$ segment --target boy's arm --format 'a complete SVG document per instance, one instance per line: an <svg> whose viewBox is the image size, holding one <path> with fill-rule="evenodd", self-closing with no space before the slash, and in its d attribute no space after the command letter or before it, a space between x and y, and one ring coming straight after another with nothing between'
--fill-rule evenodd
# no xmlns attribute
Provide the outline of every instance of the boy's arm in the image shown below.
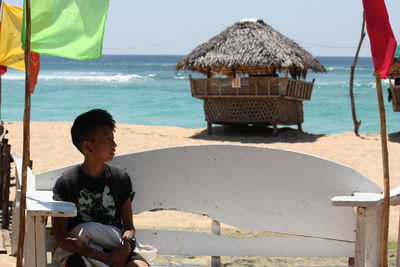
<svg viewBox="0 0 400 267"><path fill-rule="evenodd" d="M129 236L135 236L135 231L133 223L132 214L131 203L131 199L129 198L122 204L121 211L121 215L123 227L122 232L122 237ZM122 244L111 253L111 259L109 263L110 266L125 266L126 261L131 251L131 247L129 243L125 242Z"/></svg>
<svg viewBox="0 0 400 267"><path fill-rule="evenodd" d="M82 242L76 238L72 238L67 236L67 218L59 217L54 217L53 222L55 230L55 234L56 242L57 246L61 247L71 252L85 256L91 258L96 259L105 263L108 264L111 258L109 254L99 250L97 250L87 246Z"/></svg>
<svg viewBox="0 0 400 267"><path fill-rule="evenodd" d="M122 237L127 236L135 236L135 228L133 222L133 217L131 203L131 198L128 198L122 205L121 211L121 215L123 227L123 232Z"/></svg>

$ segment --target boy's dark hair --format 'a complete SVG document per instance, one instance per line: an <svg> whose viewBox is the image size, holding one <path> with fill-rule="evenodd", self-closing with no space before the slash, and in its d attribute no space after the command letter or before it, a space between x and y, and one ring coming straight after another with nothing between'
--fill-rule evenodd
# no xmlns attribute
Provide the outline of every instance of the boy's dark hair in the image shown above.
<svg viewBox="0 0 400 267"><path fill-rule="evenodd" d="M110 113L105 110L99 109L93 109L78 116L75 120L71 129L71 133L72 141L76 148L82 153L82 143L85 141L92 141L95 133L99 127L104 125L110 127L114 132L115 128L115 122Z"/></svg>

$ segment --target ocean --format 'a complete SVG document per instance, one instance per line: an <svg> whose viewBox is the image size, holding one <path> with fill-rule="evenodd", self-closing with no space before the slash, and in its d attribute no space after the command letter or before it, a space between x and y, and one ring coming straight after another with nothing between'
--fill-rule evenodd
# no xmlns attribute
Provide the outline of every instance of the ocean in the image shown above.
<svg viewBox="0 0 400 267"><path fill-rule="evenodd" d="M41 67L38 84L32 97L31 121L73 121L75 117L81 113L94 108L107 109L119 123L174 126L189 128L206 128L203 110L203 102L191 96L188 78L189 72L176 72L174 64L184 56L154 55L104 55L100 61L80 61L48 56L41 56ZM327 70L327 73L308 73L307 81L316 78L311 101L304 101L304 118L303 131L315 134L329 134L353 131L349 94L349 77L350 67L353 61L353 57L317 57ZM379 116L372 62L371 58L359 58L355 74L354 87L357 115L361 122L360 133L379 133ZM24 73L10 69L2 78L2 96L1 119L5 121L22 121L24 108ZM394 113L391 104L387 99L387 88L389 84L386 79L383 84L387 118L388 133L400 131L400 113ZM202 76L192 73L195 78Z"/></svg>

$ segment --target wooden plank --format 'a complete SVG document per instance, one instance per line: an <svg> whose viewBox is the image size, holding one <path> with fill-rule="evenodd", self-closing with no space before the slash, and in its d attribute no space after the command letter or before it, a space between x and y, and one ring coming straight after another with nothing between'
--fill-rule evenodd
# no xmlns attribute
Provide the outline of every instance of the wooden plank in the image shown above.
<svg viewBox="0 0 400 267"><path fill-rule="evenodd" d="M292 97L288 96L290 97L285 96L284 98L286 99L290 99L300 101L307 101L310 99L303 99L296 97Z"/></svg>
<svg viewBox="0 0 400 267"><path fill-rule="evenodd" d="M310 99L313 85L311 84L308 85L308 90L306 95L306 99Z"/></svg>
<svg viewBox="0 0 400 267"><path fill-rule="evenodd" d="M32 191L27 196L27 214L31 216L41 216L48 217L46 216L63 217L73 217L77 215L76 207L74 203L61 201L54 201L52 198L52 191Z"/></svg>
<svg viewBox="0 0 400 267"><path fill-rule="evenodd" d="M304 97L305 99L309 99L311 94L312 86L312 84L308 84L307 87L307 89Z"/></svg>
<svg viewBox="0 0 400 267"><path fill-rule="evenodd" d="M220 236L221 234L221 227L220 222L213 220L212 219L211 231L212 229L212 234L215 235ZM211 260L211 267L220 267L221 265L221 257L217 255L217 256L214 254L210 254L212 255Z"/></svg>
<svg viewBox="0 0 400 267"><path fill-rule="evenodd" d="M309 86L305 83L303 83L302 86L302 91L300 93L300 98L305 99L305 96L307 92L307 87Z"/></svg>
<svg viewBox="0 0 400 267"><path fill-rule="evenodd" d="M305 83L303 85L303 91L301 93L301 97L302 99L306 99L306 98L308 91L308 87L309 85Z"/></svg>
<svg viewBox="0 0 400 267"><path fill-rule="evenodd" d="M15 193L15 198L13 204L12 219L13 217L11 236L11 255L16 255L17 251L18 241L19 231L18 233L19 225L19 220L17 219L19 215L20 197L20 191L17 187L17 189ZM17 181L16 184L18 184Z"/></svg>
<svg viewBox="0 0 400 267"><path fill-rule="evenodd" d="M298 98L298 97L300 93L299 92L301 89L301 82L296 82L296 85L294 97Z"/></svg>
<svg viewBox="0 0 400 267"><path fill-rule="evenodd" d="M26 229L24 247L24 251L25 255L24 256L25 266L27 266L31 267L35 266L40 267L36 265L36 252L35 231L35 226L34 217L32 216L26 216Z"/></svg>
<svg viewBox="0 0 400 267"><path fill-rule="evenodd" d="M193 256L209 255L230 256L253 256L276 257L311 257L315 256L338 257L349 257L354 256L355 250L355 245L351 242L347 242L323 239L300 237L285 237L251 238L235 238L223 236L219 236L196 232L181 231L153 230L146 230L138 229L136 235L139 241L144 244L150 244L157 248L159 254Z"/></svg>
<svg viewBox="0 0 400 267"><path fill-rule="evenodd" d="M345 206L349 207L353 206L358 207L369 207L378 206L382 205L383 201L383 195L380 193L354 193L354 195L350 196L339 196L333 197L331 201L334 206Z"/></svg>
<svg viewBox="0 0 400 267"><path fill-rule="evenodd" d="M383 206L377 207L366 207L366 241L365 250L366 248L365 255L365 266L372 267L379 266L381 254L380 253L381 233L381 229L383 213Z"/></svg>
<svg viewBox="0 0 400 267"><path fill-rule="evenodd" d="M192 75L189 75L189 81L191 89L192 96L195 96L197 94L195 90L195 87L194 82L192 78Z"/></svg>
<svg viewBox="0 0 400 267"><path fill-rule="evenodd" d="M362 208L357 208L357 229L356 234L355 255L355 267L364 267L365 265L365 258L366 226L366 217L365 208L361 207Z"/></svg>
<svg viewBox="0 0 400 267"><path fill-rule="evenodd" d="M305 89L305 83L304 82L300 82L300 86L298 94L299 99L300 98L302 98L302 95Z"/></svg>
<svg viewBox="0 0 400 267"><path fill-rule="evenodd" d="M19 187L20 187L22 183L22 158L18 157L14 155L13 157L14 159L14 163L16 167L15 169L16 173L16 184L17 182ZM35 185L35 177L31 169L29 168L27 168L27 193L30 191L35 190L36 186Z"/></svg>
<svg viewBox="0 0 400 267"><path fill-rule="evenodd" d="M289 84L287 89L286 96L287 97L292 95L293 88L293 84L294 84L293 80L289 80L288 82Z"/></svg>
<svg viewBox="0 0 400 267"><path fill-rule="evenodd" d="M39 216L34 218L35 228L34 233L35 231L35 238L36 258L36 266L46 266L47 262L46 252L45 247L45 226L47 217L43 217Z"/></svg>

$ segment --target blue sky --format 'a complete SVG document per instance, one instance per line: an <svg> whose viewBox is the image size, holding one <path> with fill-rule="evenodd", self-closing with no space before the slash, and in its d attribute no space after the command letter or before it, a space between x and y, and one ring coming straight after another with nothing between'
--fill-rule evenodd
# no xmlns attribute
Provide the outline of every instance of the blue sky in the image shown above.
<svg viewBox="0 0 400 267"><path fill-rule="evenodd" d="M159 54L180 55L189 53L193 48L209 39L242 18L257 18L262 19L268 24L288 37L296 41L314 55L319 56L353 56L360 37L362 18L362 4L361 0L251 0L205 0L201 1L179 0L110 0L110 4L104 42L103 54ZM396 39L400 40L400 0L385 0ZM370 56L369 39L365 38L360 56ZM6 0L7 3L22 6L22 0Z"/></svg>

